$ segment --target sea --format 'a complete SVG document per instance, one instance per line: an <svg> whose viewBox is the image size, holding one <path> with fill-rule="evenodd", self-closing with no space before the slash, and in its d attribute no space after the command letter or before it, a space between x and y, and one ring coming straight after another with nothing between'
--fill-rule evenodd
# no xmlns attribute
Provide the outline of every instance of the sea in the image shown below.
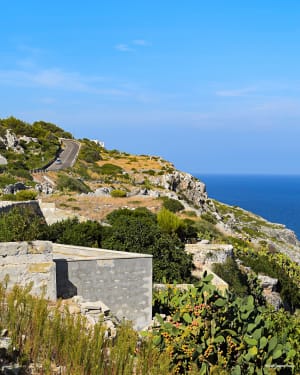
<svg viewBox="0 0 300 375"><path fill-rule="evenodd" d="M271 222L284 224L288 228L293 230L300 240L300 175L224 175L202 174L198 173L193 175L205 183L208 196L226 204L238 206L261 216Z"/></svg>

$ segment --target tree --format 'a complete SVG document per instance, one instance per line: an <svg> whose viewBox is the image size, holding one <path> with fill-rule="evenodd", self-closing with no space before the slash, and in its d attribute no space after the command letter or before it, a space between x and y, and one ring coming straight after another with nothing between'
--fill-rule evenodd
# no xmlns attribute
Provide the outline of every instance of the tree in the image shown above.
<svg viewBox="0 0 300 375"><path fill-rule="evenodd" d="M58 222L53 224L49 226L47 238L54 242L65 244L70 244L78 246L95 247L100 247L101 243L102 226L98 222L89 220L85 222L79 222L78 218L73 218Z"/></svg>
<svg viewBox="0 0 300 375"><path fill-rule="evenodd" d="M146 209L137 209L133 211L126 209L113 211L108 217L108 221L112 226L103 228L103 235L101 244L103 248L132 252L144 253L153 255L153 281L160 282L165 279L168 282L178 281L176 282L190 281L192 265L192 259L184 250L184 245L175 233L170 234L162 231L157 222L155 215Z"/></svg>

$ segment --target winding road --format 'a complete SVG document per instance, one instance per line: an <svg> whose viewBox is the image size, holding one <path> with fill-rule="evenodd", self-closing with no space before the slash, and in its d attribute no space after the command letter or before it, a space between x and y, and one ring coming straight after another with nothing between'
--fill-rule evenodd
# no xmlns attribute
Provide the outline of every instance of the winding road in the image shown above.
<svg viewBox="0 0 300 375"><path fill-rule="evenodd" d="M75 162L79 152L80 147L80 143L77 141L69 139L62 139L63 145L64 143L64 148L57 159L46 169L49 171L55 171L68 168L73 166Z"/></svg>

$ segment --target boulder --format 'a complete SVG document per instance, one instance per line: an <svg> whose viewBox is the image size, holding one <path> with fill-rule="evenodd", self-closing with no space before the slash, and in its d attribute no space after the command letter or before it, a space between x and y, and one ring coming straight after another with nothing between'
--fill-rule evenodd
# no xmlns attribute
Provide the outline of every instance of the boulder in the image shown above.
<svg viewBox="0 0 300 375"><path fill-rule="evenodd" d="M6 158L4 156L0 155L0 165L7 165L7 163L8 163Z"/></svg>
<svg viewBox="0 0 300 375"><path fill-rule="evenodd" d="M24 190L30 189L26 185L20 182L16 182L18 183L8 185L3 189L3 193L6 194L14 194L19 191Z"/></svg>
<svg viewBox="0 0 300 375"><path fill-rule="evenodd" d="M95 196L109 196L112 190L112 188L105 187L101 187L101 188L96 189L94 193L92 194Z"/></svg>

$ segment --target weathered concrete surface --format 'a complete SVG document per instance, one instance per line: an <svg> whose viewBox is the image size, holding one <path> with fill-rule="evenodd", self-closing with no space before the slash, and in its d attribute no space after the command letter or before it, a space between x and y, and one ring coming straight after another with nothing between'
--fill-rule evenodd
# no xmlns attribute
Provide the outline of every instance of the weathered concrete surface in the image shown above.
<svg viewBox="0 0 300 375"><path fill-rule="evenodd" d="M8 287L11 287L16 284L24 286L32 282L32 293L36 295L41 295L43 290L45 290L45 297L56 301L56 267L53 261L52 248L51 242L43 241L34 241L30 243L26 242L12 242L0 243L0 281L3 281L7 274L9 278Z"/></svg>
<svg viewBox="0 0 300 375"><path fill-rule="evenodd" d="M112 313L120 319L125 318L132 321L135 329L141 329L150 324L152 316L152 256L148 255L123 252L99 249L53 244L54 256L55 263L56 261L58 298L61 296L66 298L75 295L81 295L85 300L94 301L102 300L110 309Z"/></svg>

